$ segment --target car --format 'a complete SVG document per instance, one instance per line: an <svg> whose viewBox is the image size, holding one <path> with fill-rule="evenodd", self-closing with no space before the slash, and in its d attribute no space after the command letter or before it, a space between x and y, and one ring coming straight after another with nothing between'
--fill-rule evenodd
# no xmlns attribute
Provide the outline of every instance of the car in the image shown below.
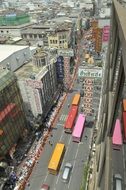
<svg viewBox="0 0 126 190"><path fill-rule="evenodd" d="M50 189L49 185L45 184L43 184L41 188L41 190L49 190Z"/></svg>
<svg viewBox="0 0 126 190"><path fill-rule="evenodd" d="M72 167L73 167L71 163L66 163L63 170L62 176L62 180L64 183L68 183L70 178L71 170L72 172Z"/></svg>
<svg viewBox="0 0 126 190"><path fill-rule="evenodd" d="M115 174L114 176L114 180L113 183L114 181L113 186L113 190L123 190L122 180L122 176L119 174Z"/></svg>

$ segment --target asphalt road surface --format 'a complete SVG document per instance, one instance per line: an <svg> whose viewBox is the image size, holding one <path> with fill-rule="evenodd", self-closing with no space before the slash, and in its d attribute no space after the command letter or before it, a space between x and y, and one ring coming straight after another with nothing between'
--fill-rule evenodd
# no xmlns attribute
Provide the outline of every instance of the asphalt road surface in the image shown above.
<svg viewBox="0 0 126 190"><path fill-rule="evenodd" d="M67 98L62 108L59 113L59 118L51 133L54 136L50 136L47 143L46 144L39 160L36 164L29 180L30 186L26 186L25 190L40 190L43 183L45 183L49 185L50 186L50 190L68 190L66 189L73 190L79 190L81 185L82 178L84 169L84 164L88 159L90 148L89 149L91 142L92 128L87 126L84 130L84 132L80 143L78 143L72 142L71 134L68 134L64 133L64 124L67 117L68 112L70 108L68 108L68 103L71 104L72 100L73 97L75 93L80 90L81 86L80 84L75 84L73 88L73 92L68 94ZM59 172L57 176L50 174L49 173L47 167L48 169L48 164L55 146L57 142L61 142L65 144L66 148L66 149L62 164L60 168ZM61 176L62 174L63 168L66 162L68 162L72 163L73 167L70 178L69 183L66 184L62 182ZM53 144L52 146L48 143L49 141ZM87 140L85 139L85 135L88 136ZM81 101L80 104L81 106Z"/></svg>

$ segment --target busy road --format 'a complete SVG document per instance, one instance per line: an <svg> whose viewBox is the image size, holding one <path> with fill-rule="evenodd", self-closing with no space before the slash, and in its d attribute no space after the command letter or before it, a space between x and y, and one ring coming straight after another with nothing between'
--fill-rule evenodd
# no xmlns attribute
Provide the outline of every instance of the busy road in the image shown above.
<svg viewBox="0 0 126 190"><path fill-rule="evenodd" d="M40 158L36 164L32 173L29 180L29 185L25 188L26 190L31 189L29 190L41 189L42 183L47 184L49 185L51 190L57 190L61 189L64 190L68 189L72 190L76 190L80 189L83 173L84 169L84 165L88 159L90 148L91 141L92 129L91 127L85 127L84 132L80 143L78 143L72 142L71 134L66 134L64 131L64 125L69 109L68 104L71 104L72 100L73 97L75 93L79 92L81 85L77 83L76 83L73 88L72 93L68 93L67 99L66 100L62 108L59 113L58 120L52 130L47 143L46 144ZM56 176L48 173L48 164L55 146L57 142L60 142L65 144L66 149L63 161L61 165L59 173ZM66 183L63 183L61 178L63 169L66 162L67 162L71 163L73 167L70 178L69 183L65 184ZM86 135L89 138L85 138ZM80 101L80 105L82 104Z"/></svg>

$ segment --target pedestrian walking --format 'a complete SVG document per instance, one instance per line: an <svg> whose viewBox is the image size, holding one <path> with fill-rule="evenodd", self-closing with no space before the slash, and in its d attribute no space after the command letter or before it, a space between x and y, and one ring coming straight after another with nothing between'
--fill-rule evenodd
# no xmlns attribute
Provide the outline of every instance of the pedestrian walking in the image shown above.
<svg viewBox="0 0 126 190"><path fill-rule="evenodd" d="M49 141L48 141L51 146L51 144L50 139Z"/></svg>
<svg viewBox="0 0 126 190"><path fill-rule="evenodd" d="M88 137L86 136L88 135L85 135L85 139L86 141Z"/></svg>
<svg viewBox="0 0 126 190"><path fill-rule="evenodd" d="M52 144L50 140L49 139L49 143L52 147L53 144L53 142Z"/></svg>

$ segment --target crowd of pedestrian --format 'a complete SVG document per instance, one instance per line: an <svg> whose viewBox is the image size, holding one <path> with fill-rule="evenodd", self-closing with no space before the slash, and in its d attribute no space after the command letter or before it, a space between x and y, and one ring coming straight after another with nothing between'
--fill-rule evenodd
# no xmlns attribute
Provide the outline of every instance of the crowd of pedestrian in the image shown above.
<svg viewBox="0 0 126 190"><path fill-rule="evenodd" d="M38 159L43 148L43 146L45 142L46 141L49 134L49 130L52 127L58 112L61 107L66 96L66 94L65 92L61 98L60 96L60 98L57 105L54 110L50 117L50 120L46 124L47 130L44 130L43 134L39 140L37 139L34 143L29 152L25 160L22 165L18 168L17 173L17 177L18 179L17 184L15 189L17 190L20 189L27 184L28 184L28 179L32 171L32 169L34 166L38 161ZM51 146L53 145L51 141L49 141L49 143ZM52 138L52 135L51 136Z"/></svg>

